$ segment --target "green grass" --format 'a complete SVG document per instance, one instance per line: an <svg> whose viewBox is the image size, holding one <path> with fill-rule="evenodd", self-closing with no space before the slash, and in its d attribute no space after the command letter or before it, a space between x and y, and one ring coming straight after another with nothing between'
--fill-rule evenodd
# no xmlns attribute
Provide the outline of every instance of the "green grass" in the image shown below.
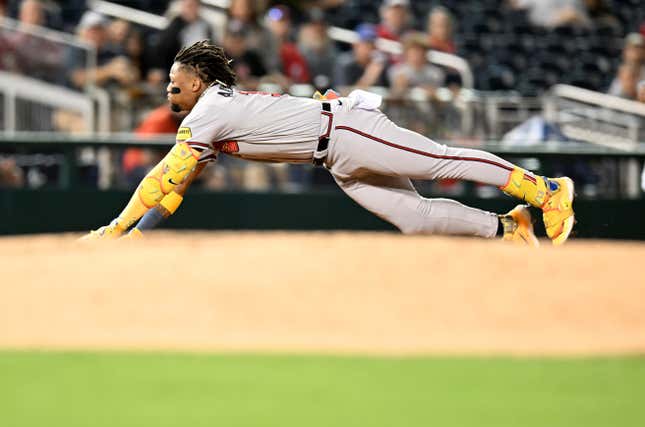
<svg viewBox="0 0 645 427"><path fill-rule="evenodd" d="M432 358L390 358L299 356L206 355L101 353L0 352L0 426L94 427L237 426L315 427L364 426L439 426L544 427L645 426L645 357L594 359Z"/></svg>

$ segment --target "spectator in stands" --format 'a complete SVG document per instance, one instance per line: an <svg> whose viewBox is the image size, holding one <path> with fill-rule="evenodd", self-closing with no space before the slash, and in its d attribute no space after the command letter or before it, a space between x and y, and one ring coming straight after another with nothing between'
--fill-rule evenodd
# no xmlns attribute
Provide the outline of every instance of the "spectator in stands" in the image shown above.
<svg viewBox="0 0 645 427"><path fill-rule="evenodd" d="M290 10L285 6L279 5L272 8L266 14L267 26L271 34L261 52L265 63L271 73L279 72L288 79L289 83L310 83L310 76L306 61L296 45L293 41L293 34L295 30L292 24Z"/></svg>
<svg viewBox="0 0 645 427"><path fill-rule="evenodd" d="M138 71L137 75L138 79L128 86L127 90L122 99L125 103L125 107L130 107L136 111L141 110L147 110L153 106L157 105L165 99L164 79L159 79L153 80L149 79L151 67L150 57L146 51L145 42L141 33L138 29L128 24L128 29L121 43L120 49L133 67ZM136 123L136 119L134 115L126 115L122 120L122 124L129 129L133 128Z"/></svg>
<svg viewBox="0 0 645 427"><path fill-rule="evenodd" d="M248 27L235 20L228 22L226 31L223 40L223 47L228 58L232 60L231 65L236 73L237 77L237 85L240 89L249 90L257 90L259 81L262 77L267 74L262 58L256 50L250 48L247 43L248 40L246 31Z"/></svg>
<svg viewBox="0 0 645 427"><path fill-rule="evenodd" d="M41 26L45 27L46 25L45 13L43 9L42 3L36 0L25 0L20 4L19 15L19 21L23 24L35 26Z"/></svg>
<svg viewBox="0 0 645 427"><path fill-rule="evenodd" d="M13 57L13 53L7 37L4 31L0 31L0 70L12 70L15 66L15 61ZM0 0L0 19L6 16L6 0Z"/></svg>
<svg viewBox="0 0 645 427"><path fill-rule="evenodd" d="M443 86L445 82L445 73L438 67L431 65L427 60L427 40L424 34L420 33L410 33L403 38L404 60L402 63L393 65L388 74L392 95L397 96L404 96L411 88L419 88L424 90L429 99L434 99L437 88Z"/></svg>
<svg viewBox="0 0 645 427"><path fill-rule="evenodd" d="M386 86L387 82L386 78L387 56L375 48L375 42L377 37L376 26L365 23L360 25L355 29L359 39L353 43L351 51L340 55L337 62L334 73L334 85L339 88L343 92L349 92L343 88L349 89L354 87L363 88L367 88L371 86Z"/></svg>
<svg viewBox="0 0 645 427"><path fill-rule="evenodd" d="M129 188L134 188L154 165L163 157L163 154L154 150L139 148L129 148L124 151L122 158L122 165L127 184ZM172 112L168 104L164 104L155 109L148 114L134 131L138 135L153 135L168 134L172 135L176 134L182 119L187 114Z"/></svg>
<svg viewBox="0 0 645 427"><path fill-rule="evenodd" d="M645 78L645 37L638 33L629 33L625 39L625 46L623 52L623 62L633 64L640 68L640 72L641 78Z"/></svg>
<svg viewBox="0 0 645 427"><path fill-rule="evenodd" d="M608 92L611 94L617 94L617 96L622 96L626 89L624 86L632 78L629 77L633 70L629 71L627 69L631 67L636 69L638 74L636 80L645 79L645 39L640 33L629 33L625 39L625 43L622 54L622 63L628 67L621 66L616 77L613 81ZM624 74L621 82L621 68Z"/></svg>
<svg viewBox="0 0 645 427"><path fill-rule="evenodd" d="M4 32L4 37L0 42L2 54L0 61L0 67L23 76L55 84L62 84L64 47L60 44L34 33L43 30L46 25L45 14L41 3L34 0L24 0L20 3L18 12L19 24L17 30ZM20 130L39 131L52 131L52 107L35 101L18 100L15 104Z"/></svg>
<svg viewBox="0 0 645 427"><path fill-rule="evenodd" d="M270 36L267 29L260 24L258 17L258 9L254 0L231 0L228 10L228 21L237 21L242 25L246 40L246 44L250 49L259 50L263 45L263 41Z"/></svg>
<svg viewBox="0 0 645 427"><path fill-rule="evenodd" d="M640 78L640 68L632 63L623 63L619 68L617 77L614 83L610 89L609 94L632 100L637 100L637 84Z"/></svg>
<svg viewBox="0 0 645 427"><path fill-rule="evenodd" d="M590 20L582 0L510 0L513 8L520 9L524 9L528 10L529 18L533 25L546 28L552 28L564 26L585 27L590 26Z"/></svg>
<svg viewBox="0 0 645 427"><path fill-rule="evenodd" d="M348 0L306 0L302 3L309 8L317 7L325 11L335 10L344 4Z"/></svg>
<svg viewBox="0 0 645 427"><path fill-rule="evenodd" d="M308 68L312 77L312 82L317 89L325 89L333 86L333 73L338 53L333 42L328 35L328 28L322 10L318 9L311 9L309 16L309 21L303 24L300 29L299 36L299 48L306 60Z"/></svg>
<svg viewBox="0 0 645 427"><path fill-rule="evenodd" d="M113 19L106 27L107 40L106 43L107 48L117 54L124 55L125 53L125 46L127 37L131 30L131 27L130 23L122 19Z"/></svg>
<svg viewBox="0 0 645 427"><path fill-rule="evenodd" d="M377 33L379 37L391 40L399 41L405 32L410 29L410 21L409 0L384 0L380 9L381 21L377 28Z"/></svg>
<svg viewBox="0 0 645 427"><path fill-rule="evenodd" d="M324 14L328 22L334 17L341 12L341 7L345 4L350 2L347 0L305 0L298 2L303 10L310 10L314 8L320 9Z"/></svg>
<svg viewBox="0 0 645 427"><path fill-rule="evenodd" d="M15 159L10 157L8 158L0 158L0 188L19 188L24 186L24 174L21 168L17 166Z"/></svg>
<svg viewBox="0 0 645 427"><path fill-rule="evenodd" d="M126 56L132 64L134 66L139 70L139 76L147 76L150 69L150 64L148 60L148 57L145 52L145 45L142 34L137 30L131 27L125 38L123 48Z"/></svg>
<svg viewBox="0 0 645 427"><path fill-rule="evenodd" d="M453 40L453 32L454 28L452 15L446 8L439 6L432 9L429 13L427 23L428 47L433 50L454 54L456 50L455 44Z"/></svg>
<svg viewBox="0 0 645 427"><path fill-rule="evenodd" d="M150 69L149 56L145 54L145 47L143 37L139 30L128 22L122 19L115 19L108 24L107 29L107 34L108 42L106 43L107 49L117 55L126 57L130 62L138 71L138 75L141 77L147 76Z"/></svg>
<svg viewBox="0 0 645 427"><path fill-rule="evenodd" d="M627 63L631 63L642 66L645 65L645 36L638 33L629 33L625 38L625 45L623 51L623 61Z"/></svg>
<svg viewBox="0 0 645 427"><path fill-rule="evenodd" d="M124 115L125 107L129 107L131 99L129 90L139 83L139 71L126 56L118 54L109 48L107 27L109 22L104 16L93 11L85 11L78 25L77 30L79 39L95 47L96 51L96 66L92 67L88 62L89 58L85 50L75 49L69 49L66 64L70 70L67 76L69 85L77 89L85 89L88 84L94 84L107 90L112 99L111 106L113 110L112 120L121 120L130 119L130 115ZM77 114L64 110L60 110L55 113L54 120L56 128L60 131L73 132L85 131L83 122ZM123 129L124 123L120 122L111 124L116 129Z"/></svg>
<svg viewBox="0 0 645 427"><path fill-rule="evenodd" d="M73 87L82 88L87 84L89 78L94 77L96 85L105 86L115 83L124 86L131 84L138 79L138 71L125 56L120 56L108 47L107 26L109 22L104 16L92 11L86 11L77 27L79 39L93 45L97 50L97 65L95 69L87 69L87 54L83 51L73 50L67 63L70 70L70 79Z"/></svg>
<svg viewBox="0 0 645 427"><path fill-rule="evenodd" d="M186 115L186 113L173 113L168 104L164 103L147 114L135 130L134 133L141 135L176 134L180 123Z"/></svg>
<svg viewBox="0 0 645 427"><path fill-rule="evenodd" d="M31 77L55 83L59 81L63 53L61 45L42 37L33 35L19 30L8 40L13 52L13 58L17 71ZM41 2L34 0L25 0L20 4L19 15L20 28L41 27L46 27L45 14Z"/></svg>
<svg viewBox="0 0 645 427"><path fill-rule="evenodd" d="M49 0L19 0L7 2L7 15L14 17L25 24L27 21L23 15L25 13L35 18L37 14L42 15L37 18L39 23L31 23L31 25L37 25L59 30L63 28L63 25L60 6L55 1ZM25 8L25 3L30 3L28 4ZM34 5L33 3L38 3L38 5Z"/></svg>
<svg viewBox="0 0 645 427"><path fill-rule="evenodd" d="M154 75L151 79L159 79L166 80L175 55L181 48L192 44L197 41L209 39L216 43L216 38L211 25L200 15L200 4L199 0L181 0L180 3L179 15L173 18L165 29L159 34L154 47L154 57L156 61Z"/></svg>

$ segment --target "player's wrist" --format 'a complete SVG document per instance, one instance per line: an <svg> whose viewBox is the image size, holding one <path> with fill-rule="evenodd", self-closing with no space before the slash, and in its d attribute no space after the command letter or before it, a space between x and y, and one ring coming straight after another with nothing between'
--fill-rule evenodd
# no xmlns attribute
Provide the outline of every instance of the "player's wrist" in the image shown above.
<svg viewBox="0 0 645 427"><path fill-rule="evenodd" d="M135 228L141 231L150 230L156 228L165 218L163 214L160 210L156 208L152 208L142 217L138 223Z"/></svg>

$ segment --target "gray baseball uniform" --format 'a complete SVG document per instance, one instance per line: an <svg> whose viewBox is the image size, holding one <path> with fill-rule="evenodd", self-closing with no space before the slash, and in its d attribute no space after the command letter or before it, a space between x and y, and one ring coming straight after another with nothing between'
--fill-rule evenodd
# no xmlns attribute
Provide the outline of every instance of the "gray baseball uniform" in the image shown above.
<svg viewBox="0 0 645 427"><path fill-rule="evenodd" d="M514 165L492 154L478 150L447 147L394 124L379 109L381 97L362 91L355 91L347 97L329 101L330 111L323 111L321 102L313 99L239 91L215 85L205 91L194 108L181 125L178 138L202 153L199 161L213 161L219 152L251 160L300 163L311 162L318 148L319 137L328 136L330 140L324 163L340 187L360 205L393 224L405 233L457 234L493 237L497 232L498 220L495 214L468 207L452 200L423 198L414 188L410 179L433 179L450 178L470 180L497 186L506 185Z"/></svg>

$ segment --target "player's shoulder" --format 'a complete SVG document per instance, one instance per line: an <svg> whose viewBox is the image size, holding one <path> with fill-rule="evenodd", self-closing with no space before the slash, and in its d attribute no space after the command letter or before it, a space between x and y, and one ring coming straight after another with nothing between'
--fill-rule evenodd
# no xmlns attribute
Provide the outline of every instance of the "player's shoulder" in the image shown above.
<svg viewBox="0 0 645 427"><path fill-rule="evenodd" d="M221 111L229 108L230 98L229 91L233 90L226 87L220 87L215 85L208 88L201 96L187 117L193 119L204 116L212 116L214 110Z"/></svg>
<svg viewBox="0 0 645 427"><path fill-rule="evenodd" d="M215 84L207 89L203 94L197 105L227 104L231 102L234 97L236 91L231 87Z"/></svg>
<svg viewBox="0 0 645 427"><path fill-rule="evenodd" d="M231 102L233 94L233 89L225 86L213 85L206 90L192 109L182 122L182 127L193 128L191 127L202 128L207 128L212 126L216 123L228 121L234 113L234 109Z"/></svg>

